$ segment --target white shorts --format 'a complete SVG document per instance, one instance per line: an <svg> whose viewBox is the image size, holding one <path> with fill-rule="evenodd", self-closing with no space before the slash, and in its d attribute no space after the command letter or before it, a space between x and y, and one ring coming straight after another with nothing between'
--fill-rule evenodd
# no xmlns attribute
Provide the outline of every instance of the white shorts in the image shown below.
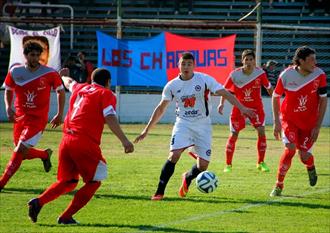
<svg viewBox="0 0 330 233"><path fill-rule="evenodd" d="M197 154L201 158L207 161L210 161L211 155L212 126L208 118L196 122L192 122L181 120L176 121L173 128L170 146L170 151L180 149L187 148Z"/></svg>

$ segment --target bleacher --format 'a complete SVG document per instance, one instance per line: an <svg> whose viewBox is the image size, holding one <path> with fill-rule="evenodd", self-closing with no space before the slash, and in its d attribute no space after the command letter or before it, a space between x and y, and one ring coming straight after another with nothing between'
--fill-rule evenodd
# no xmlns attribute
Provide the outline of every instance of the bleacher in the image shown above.
<svg viewBox="0 0 330 233"><path fill-rule="evenodd" d="M123 19L150 19L171 20L175 19L182 20L216 20L220 22L237 21L253 9L256 3L252 0L231 0L227 1L209 0L197 0L193 2L193 13L189 16L186 1L182 3L179 14L174 14L173 1L159 1L159 5L154 5L148 0L122 0L122 13ZM262 64L271 59L276 59L283 67L290 64L294 50L303 44L308 44L316 49L321 67L326 71L328 77L330 78L330 40L329 31L323 35L311 33L308 37L299 31L293 30L282 31L265 29L263 33L262 54ZM255 47L255 29L246 27L239 28L235 27L220 27L213 29L197 28L140 26L124 27L122 37L126 39L141 39L155 35L165 30L182 35L194 37L220 37L233 34L237 34L235 50L236 60L236 66L240 65L240 55L242 50ZM310 16L305 0L295 0L295 2L284 2L274 1L272 8L268 6L268 1L263 1L262 24L269 24L294 25L321 27L330 27L330 16L325 16L321 9L315 12L314 16ZM74 24L74 48L70 50L70 25L63 25L64 32L61 37L61 51L63 60L70 54L75 54L81 50L86 51L89 59L96 65L97 61L97 44L95 31L100 30L116 37L116 27L112 25L90 25L82 24ZM90 20L97 20L116 19L117 11L116 1L94 0L92 4L88 1L66 0L68 1L57 1L61 4L69 4L74 8L75 19ZM0 49L0 67L6 67L9 59L9 46ZM58 10L51 15L47 15L47 18L61 19L70 17L66 10ZM15 23L14 25L21 28L29 29L33 26L38 28L56 26L49 23L46 26L42 24L35 24ZM18 16L23 19L31 17L42 17L31 10L28 14ZM244 20L255 21L257 16L255 12ZM1 69L0 74L2 80L6 69Z"/></svg>

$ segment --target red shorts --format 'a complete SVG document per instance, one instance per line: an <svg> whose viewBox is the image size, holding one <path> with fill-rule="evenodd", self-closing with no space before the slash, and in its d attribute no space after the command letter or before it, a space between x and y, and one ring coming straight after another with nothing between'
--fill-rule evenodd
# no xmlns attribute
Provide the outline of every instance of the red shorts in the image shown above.
<svg viewBox="0 0 330 233"><path fill-rule="evenodd" d="M253 125L255 128L266 125L265 124L265 114L262 108L256 109L255 110L256 116L255 118L247 117L241 114L240 110L236 107L233 107L233 109L230 118L230 125L231 131L236 132L238 132L245 128L246 122L245 124L245 119L248 118L252 126Z"/></svg>
<svg viewBox="0 0 330 233"><path fill-rule="evenodd" d="M79 175L83 178L84 182L88 182L94 180L100 161L105 164L106 162L101 153L101 150L98 144L92 141L85 137L77 136L72 136L65 133L59 147L59 159L58 172L57 179L61 181L65 181L74 179L77 180L79 179Z"/></svg>
<svg viewBox="0 0 330 233"><path fill-rule="evenodd" d="M44 130L46 126L47 122L43 123L42 123L38 120L26 118L20 118L22 119L18 120L14 123L14 127L13 134L14 144L17 145L19 141L21 141L26 145L35 146L38 142L39 141Z"/></svg>
<svg viewBox="0 0 330 233"><path fill-rule="evenodd" d="M282 139L283 143L294 143L299 150L304 151L309 151L312 147L314 143L311 140L311 135L312 129L300 129L293 124L289 122L285 121L282 120L283 137Z"/></svg>

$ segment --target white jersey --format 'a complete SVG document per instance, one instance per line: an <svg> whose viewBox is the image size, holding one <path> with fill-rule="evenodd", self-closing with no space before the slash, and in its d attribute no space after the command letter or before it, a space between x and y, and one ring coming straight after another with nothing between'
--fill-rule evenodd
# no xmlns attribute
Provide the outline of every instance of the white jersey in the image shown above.
<svg viewBox="0 0 330 233"><path fill-rule="evenodd" d="M189 80L182 80L180 76L179 76L167 83L163 90L162 96L162 100L176 101L176 112L177 120L181 120L194 121L206 118L209 118L209 114L211 110L210 99L210 93L213 93L224 88L221 84L220 84L212 77L206 74L198 72L194 72L193 77Z"/></svg>

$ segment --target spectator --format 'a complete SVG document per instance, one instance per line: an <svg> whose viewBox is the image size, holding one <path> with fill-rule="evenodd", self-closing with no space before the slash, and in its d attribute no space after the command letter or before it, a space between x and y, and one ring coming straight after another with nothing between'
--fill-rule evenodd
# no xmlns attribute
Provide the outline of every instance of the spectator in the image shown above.
<svg viewBox="0 0 330 233"><path fill-rule="evenodd" d="M276 86L278 75L278 71L276 70L276 66L278 63L277 61L273 60L268 60L266 64L264 64L263 69L266 72L268 79L274 88Z"/></svg>
<svg viewBox="0 0 330 233"><path fill-rule="evenodd" d="M63 67L64 68L68 68L69 70L69 76L77 82L80 83L86 82L82 80L84 78L81 70L77 63L77 59L73 56L69 56L65 61Z"/></svg>
<svg viewBox="0 0 330 233"><path fill-rule="evenodd" d="M82 72L81 82L84 82L91 83L91 75L94 69L94 66L90 61L86 60L86 53L84 51L80 51L77 55L80 67L80 68Z"/></svg>
<svg viewBox="0 0 330 233"><path fill-rule="evenodd" d="M180 8L180 3L183 1L179 0L175 0L174 3L174 13L175 15L179 14ZM188 14L190 15L192 14L193 6L193 0L188 0Z"/></svg>

